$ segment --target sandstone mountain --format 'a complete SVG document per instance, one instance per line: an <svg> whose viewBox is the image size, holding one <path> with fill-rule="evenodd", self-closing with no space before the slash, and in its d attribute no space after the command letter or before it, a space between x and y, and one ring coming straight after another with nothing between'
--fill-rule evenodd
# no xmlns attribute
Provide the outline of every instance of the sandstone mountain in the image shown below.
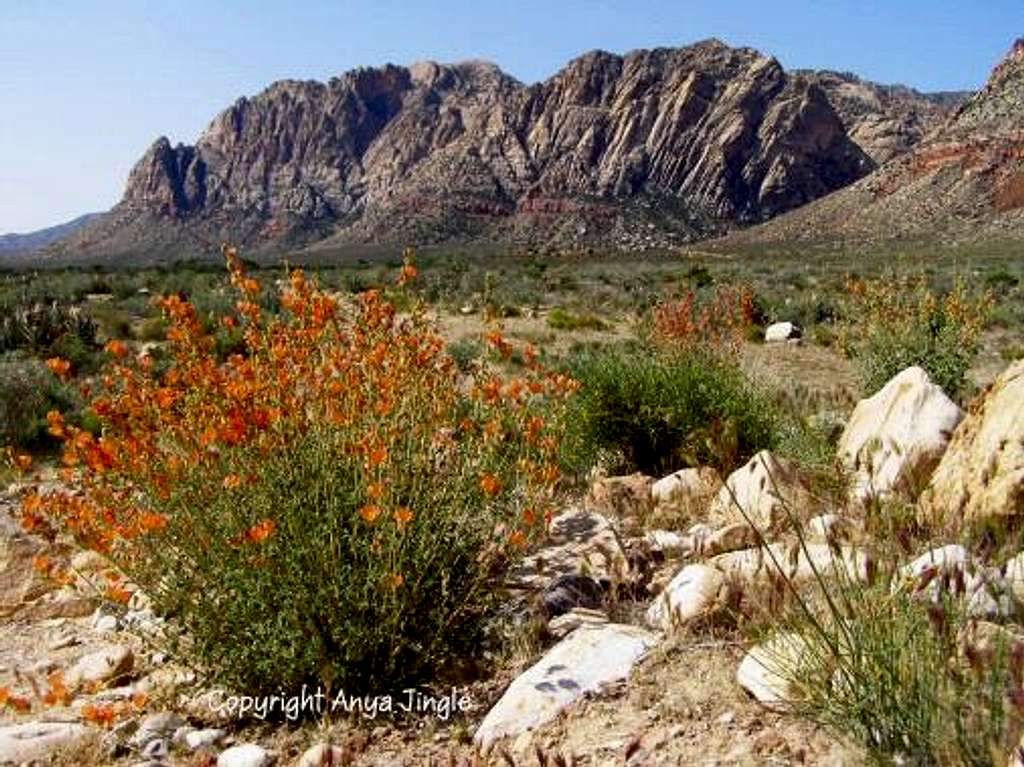
<svg viewBox="0 0 1024 767"><path fill-rule="evenodd" d="M597 51L578 58L546 82L526 87L488 63L424 64L355 70L326 83L282 81L252 98L242 98L215 118L193 147L157 140L131 171L124 198L111 212L47 253L50 257L161 258L207 251L220 240L232 240L256 254L313 245L323 248L372 243L463 241L632 247L680 243L719 233L730 227L762 221L844 187L871 171L875 163L848 135L841 118L816 78L787 73L774 58L711 40L680 49L641 50L622 56Z"/></svg>
<svg viewBox="0 0 1024 767"><path fill-rule="evenodd" d="M798 241L840 242L844 241L860 243L901 239L931 239L939 237L948 242L978 239L1019 239L1024 237L1024 40L1018 40L1003 61L994 69L986 85L957 108L942 126L909 151L887 162L874 173L847 188L768 223L727 237L720 246L727 247Z"/></svg>
<svg viewBox="0 0 1024 767"><path fill-rule="evenodd" d="M901 85L882 85L861 79L852 74L827 71L800 70L799 74L822 88L843 122L848 134L876 163L881 164L908 151L939 126L961 105L970 97L970 93L952 91L948 92L923 93Z"/></svg>

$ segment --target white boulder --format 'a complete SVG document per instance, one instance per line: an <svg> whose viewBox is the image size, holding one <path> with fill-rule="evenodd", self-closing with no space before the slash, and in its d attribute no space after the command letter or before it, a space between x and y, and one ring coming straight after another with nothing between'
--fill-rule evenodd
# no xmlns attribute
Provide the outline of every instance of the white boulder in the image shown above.
<svg viewBox="0 0 1024 767"><path fill-rule="evenodd" d="M474 742L485 751L489 751L495 742L505 738L514 738L551 720L561 711L588 693L593 693L607 685L627 678L635 665L658 643L657 635L634 626L618 624L609 624L598 627L581 627L550 649L544 657L516 679L486 716L474 735Z"/></svg>
<svg viewBox="0 0 1024 767"><path fill-rule="evenodd" d="M800 675L812 658L809 642L802 636L792 632L778 634L751 649L739 665L736 676L737 682L757 700L768 708L782 709L800 699Z"/></svg>
<svg viewBox="0 0 1024 767"><path fill-rule="evenodd" d="M19 764L27 762L48 762L47 758L55 752L64 749L70 749L89 737L91 731L82 724L64 722L27 722L0 726L0 764Z"/></svg>
<svg viewBox="0 0 1024 767"><path fill-rule="evenodd" d="M798 516L812 501L808 483L794 465L765 450L754 455L747 464L732 473L711 504L711 516L721 516L730 522L753 524L762 534L779 531L785 527L791 515Z"/></svg>
<svg viewBox="0 0 1024 767"><path fill-rule="evenodd" d="M693 564L683 568L668 585L665 590L650 606L647 613L647 623L655 628L667 631L680 627L692 620L706 615L722 603L727 581L722 571L705 564Z"/></svg>
<svg viewBox="0 0 1024 767"><path fill-rule="evenodd" d="M798 339L802 337L802 331L800 327L792 322L785 321L771 324L766 328L764 339L766 343L776 343L783 342L794 339Z"/></svg>
<svg viewBox="0 0 1024 767"><path fill-rule="evenodd" d="M932 471L941 459L957 426L963 418L963 412L937 385L933 384L924 370L919 367L911 367L901 372L875 394L858 403L838 443L837 454L854 476L853 496L861 503L898 494L914 497L927 485Z"/></svg>

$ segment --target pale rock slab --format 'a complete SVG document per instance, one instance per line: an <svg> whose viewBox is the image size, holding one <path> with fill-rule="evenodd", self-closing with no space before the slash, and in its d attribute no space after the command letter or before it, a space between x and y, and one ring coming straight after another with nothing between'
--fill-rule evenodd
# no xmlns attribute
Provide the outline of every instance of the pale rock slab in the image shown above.
<svg viewBox="0 0 1024 767"><path fill-rule="evenodd" d="M231 747L220 753L217 760L217 767L268 767L275 761L270 753L260 746L255 744L242 744Z"/></svg>
<svg viewBox="0 0 1024 767"><path fill-rule="evenodd" d="M722 517L733 523L746 523L755 525L763 534L782 530L787 524L790 513L797 516L812 503L808 482L793 464L777 457L767 450L758 453L745 465L731 474L711 504L711 515Z"/></svg>
<svg viewBox="0 0 1024 767"><path fill-rule="evenodd" d="M803 665L807 663L809 647L805 638L798 634L789 632L775 635L762 644L757 645L748 652L739 665L736 676L738 684L766 707L779 710L799 700L800 694L795 678Z"/></svg>
<svg viewBox="0 0 1024 767"><path fill-rule="evenodd" d="M78 723L56 722L27 722L0 726L0 764L20 763L44 760L58 750L71 748L90 736L90 729Z"/></svg>
<svg viewBox="0 0 1024 767"><path fill-rule="evenodd" d="M664 631L669 631L682 626L713 611L724 602L724 596L727 589L727 580L725 574L719 569L703 564L693 564L683 568L650 606L646 615L648 625Z"/></svg>
<svg viewBox="0 0 1024 767"><path fill-rule="evenodd" d="M676 505L687 506L693 503L707 503L718 491L722 485L722 480L716 469L709 467L682 469L654 482L651 487L651 498L655 505Z"/></svg>
<svg viewBox="0 0 1024 767"><path fill-rule="evenodd" d="M583 573L595 579L624 577L628 568L626 558L616 532L608 518L575 506L569 509L552 520L547 541L543 547L524 559L511 574L512 585L522 588L541 589L552 579L562 575L577 575Z"/></svg>
<svg viewBox="0 0 1024 767"><path fill-rule="evenodd" d="M855 500L864 503L897 495L913 496L926 486L934 469L946 450L952 435L963 417L963 412L937 385L933 384L925 371L919 367L910 367L896 376L875 394L858 403L837 445L837 453L844 464L854 475L852 493Z"/></svg>
<svg viewBox="0 0 1024 767"><path fill-rule="evenodd" d="M954 432L948 448L939 463L921 499L921 510L924 521L955 525L1008 517L1024 514L1024 359L1013 364L997 378L984 394L973 403L968 414Z"/></svg>
<svg viewBox="0 0 1024 767"><path fill-rule="evenodd" d="M129 647L121 645L114 645L88 654L80 658L69 670L64 677L66 682L71 688L82 684L101 683L114 679L131 671L134 665L134 654Z"/></svg>
<svg viewBox="0 0 1024 767"><path fill-rule="evenodd" d="M764 339L765 343L779 343L802 338L802 331L800 327L794 323L788 321L772 323L766 328Z"/></svg>
<svg viewBox="0 0 1024 767"><path fill-rule="evenodd" d="M609 624L601 627L581 627L557 644L537 663L517 678L483 720L474 736L474 742L487 752L498 740L516 737L545 723L586 694L596 692L607 685L627 678L634 667L658 642L657 635L634 626L618 624Z"/></svg>

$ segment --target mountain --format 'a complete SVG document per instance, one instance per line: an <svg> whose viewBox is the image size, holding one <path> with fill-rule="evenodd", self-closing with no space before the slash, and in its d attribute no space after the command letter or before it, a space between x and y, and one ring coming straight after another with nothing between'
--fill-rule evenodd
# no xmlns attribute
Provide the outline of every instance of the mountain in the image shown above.
<svg viewBox="0 0 1024 767"><path fill-rule="evenodd" d="M662 246L707 237L735 226L762 221L838 190L870 172L875 163L848 135L824 88L811 77L787 73L774 58L712 40L677 49L639 50L623 56L597 51L581 56L545 82L527 87L488 63L392 65L352 71L326 82L281 81L252 98L242 98L216 117L194 145L175 145L159 138L132 169L122 201L107 214L48 251L49 258L160 258L208 252L223 239L243 245L250 254L271 254L302 247L335 248L371 243L497 242L527 247L598 245L624 247Z"/></svg>
<svg viewBox="0 0 1024 767"><path fill-rule="evenodd" d="M940 239L947 241L999 238L1024 239L1024 39L1017 41L981 90L962 103L938 129L910 150L881 166L878 170L853 185L767 223L729 236L715 246L726 247L786 242L851 242L866 243L904 239Z"/></svg>
<svg viewBox="0 0 1024 767"><path fill-rule="evenodd" d="M972 95L968 92L949 92L923 93L901 85L883 85L863 80L852 74L829 71L799 70L798 74L808 78L822 89L839 115L849 135L876 163L881 164L908 151L944 122L953 112Z"/></svg>
<svg viewBox="0 0 1024 767"><path fill-rule="evenodd" d="M102 214L96 213L89 213L64 223L32 232L0 234L0 254L27 253L37 250L69 236L81 229Z"/></svg>

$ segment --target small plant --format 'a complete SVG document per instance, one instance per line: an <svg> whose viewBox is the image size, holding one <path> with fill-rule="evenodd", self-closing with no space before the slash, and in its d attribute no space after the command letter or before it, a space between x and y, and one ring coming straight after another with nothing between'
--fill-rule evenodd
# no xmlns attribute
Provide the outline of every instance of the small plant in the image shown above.
<svg viewBox="0 0 1024 767"><path fill-rule="evenodd" d="M582 472L604 455L617 456L622 468L660 476L688 466L711 465L728 474L761 449L774 447L779 437L777 415L769 400L756 391L735 363L697 348L669 354L636 345L583 350L569 361L569 370L583 385L571 406L570 429L567 443L574 455L571 462Z"/></svg>
<svg viewBox="0 0 1024 767"><path fill-rule="evenodd" d="M370 291L343 302L321 291L298 270L291 272L280 297L282 314L268 314L258 302L263 287L245 272L233 250L225 251L238 298L237 313L222 318L223 327L238 327L244 346L223 360L193 305L174 295L163 299L170 361L159 367L147 356L131 358L123 341L107 345L113 359L102 390L90 404L103 422L102 437L71 426L56 412L49 414L49 431L64 440L64 463L80 492L31 493L24 501L25 523L37 529L63 528L85 545L105 554L172 619L170 634L218 684L253 694L299 689L305 683L354 692L410 685L477 647L503 571L544 528L559 480L559 437L565 403L577 386L568 376L541 369L532 350L525 350L521 375L507 379L482 368L471 391L462 386L455 364L421 306L401 319L383 291ZM497 331L486 342L505 358L514 348ZM402 268L399 290L416 275L411 261ZM126 598L123 586L110 596Z"/></svg>
<svg viewBox="0 0 1024 767"><path fill-rule="evenodd" d="M595 330L599 331L607 329L607 323L596 315L588 313L573 313L561 308L554 308L548 316L547 323L549 327L559 330Z"/></svg>
<svg viewBox="0 0 1024 767"><path fill-rule="evenodd" d="M48 433L47 414L53 410L74 415L77 411L79 399L75 390L54 378L44 364L38 360L11 355L0 356L0 446L11 446L23 449L44 450L52 448L57 444Z"/></svg>
<svg viewBox="0 0 1024 767"><path fill-rule="evenodd" d="M963 280L957 280L950 292L939 296L928 285L924 275L914 279L894 276L880 280L847 279L845 289L847 298L838 337L840 348L853 359L868 395L876 392L902 370L915 365L922 367L936 384L952 397L964 394L968 384L967 373L978 350L979 337L994 303L991 294L972 295Z"/></svg>
<svg viewBox="0 0 1024 767"><path fill-rule="evenodd" d="M754 293L747 287L718 286L709 299L702 301L698 293L692 289L683 292L680 297L663 301L656 305L651 313L649 334L652 341L668 348L681 350L700 349L717 353L734 353L746 338L750 327L757 324L759 318Z"/></svg>

